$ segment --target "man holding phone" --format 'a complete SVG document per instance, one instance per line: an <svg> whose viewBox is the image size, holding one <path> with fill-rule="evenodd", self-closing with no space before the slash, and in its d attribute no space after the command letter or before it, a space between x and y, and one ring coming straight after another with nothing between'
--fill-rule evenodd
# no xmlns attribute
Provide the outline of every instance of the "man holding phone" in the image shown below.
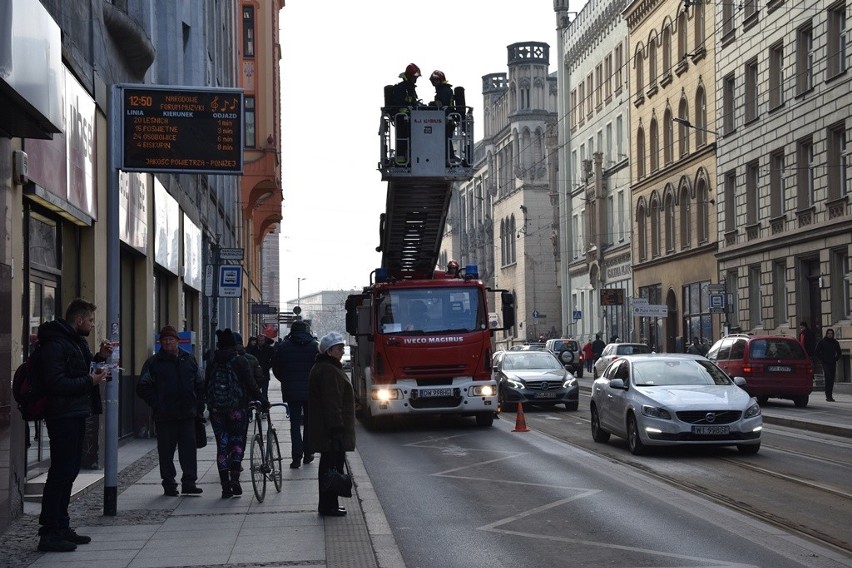
<svg viewBox="0 0 852 568"><path fill-rule="evenodd" d="M93 330L95 305L78 297L67 306L64 319L60 318L42 324L38 331L40 353L37 370L47 401L45 422L49 436L51 462L42 498L38 550L43 551L66 552L75 550L78 544L88 544L91 537L77 534L70 526L68 508L73 484L80 470L87 417L103 412L99 385L109 379L108 367L91 364L106 361L112 353L112 345L106 341L101 342L98 353L92 355L87 339Z"/></svg>

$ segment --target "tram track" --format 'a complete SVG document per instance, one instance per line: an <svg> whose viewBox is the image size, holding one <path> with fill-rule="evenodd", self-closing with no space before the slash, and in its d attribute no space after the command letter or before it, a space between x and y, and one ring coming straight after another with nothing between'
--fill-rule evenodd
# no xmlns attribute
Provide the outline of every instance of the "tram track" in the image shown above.
<svg viewBox="0 0 852 568"><path fill-rule="evenodd" d="M634 469L665 483L724 506L730 509L830 548L844 555L852 556L852 541L842 528L834 535L822 527L833 527L832 521L822 519L823 523L807 522L807 517L803 515L795 519L769 509L759 498L740 487L734 487L724 492L692 479L670 474L653 467L653 464L627 453L625 448L597 444L592 441L590 436L586 439L561 432L556 426L558 422L529 413L526 420L535 424L535 428L545 434L584 449L618 464ZM816 495L809 499L803 493L812 492L838 503L839 507L851 510L852 493L791 474L775 471L750 463L741 458L720 456L720 461L758 476L752 483L756 486L766 486L771 483L765 479L773 479L775 484L782 484L784 490L777 490L776 495L795 496L808 502L817 502ZM776 446L766 446L773 451L792 454L802 458L821 461L840 467L851 468L849 463ZM590 420L586 417L574 415L571 419L588 425Z"/></svg>

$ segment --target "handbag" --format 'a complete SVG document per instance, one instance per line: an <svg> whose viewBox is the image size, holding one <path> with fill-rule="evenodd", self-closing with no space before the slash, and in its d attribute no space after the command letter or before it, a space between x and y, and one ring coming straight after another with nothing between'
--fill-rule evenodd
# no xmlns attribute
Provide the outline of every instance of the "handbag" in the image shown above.
<svg viewBox="0 0 852 568"><path fill-rule="evenodd" d="M325 471L321 481L321 488L323 493L332 493L339 497L351 498L352 494L353 479L347 463L344 459L344 472L339 471L333 467Z"/></svg>
<svg viewBox="0 0 852 568"><path fill-rule="evenodd" d="M195 428L196 448L200 449L206 447L207 443L206 425L206 421L202 418L197 418L195 424Z"/></svg>

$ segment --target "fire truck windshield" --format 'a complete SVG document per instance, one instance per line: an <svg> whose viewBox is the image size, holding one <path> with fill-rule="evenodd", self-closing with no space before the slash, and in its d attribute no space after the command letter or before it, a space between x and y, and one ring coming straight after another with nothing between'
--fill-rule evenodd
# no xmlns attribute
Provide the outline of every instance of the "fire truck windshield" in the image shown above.
<svg viewBox="0 0 852 568"><path fill-rule="evenodd" d="M449 288L403 289L389 291L379 299L376 306L381 332L387 334L436 334L453 332L460 333L488 329L486 314L479 288Z"/></svg>

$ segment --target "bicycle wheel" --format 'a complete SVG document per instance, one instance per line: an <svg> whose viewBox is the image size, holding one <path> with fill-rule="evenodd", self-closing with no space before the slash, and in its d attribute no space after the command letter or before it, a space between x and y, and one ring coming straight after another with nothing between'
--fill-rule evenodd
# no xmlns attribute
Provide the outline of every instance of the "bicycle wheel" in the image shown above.
<svg viewBox="0 0 852 568"><path fill-rule="evenodd" d="M266 480L263 447L261 434L256 434L253 438L250 453L250 462L251 476L254 493L259 503L262 503L265 497L266 487Z"/></svg>
<svg viewBox="0 0 852 568"><path fill-rule="evenodd" d="M269 467L269 476L273 482L277 492L281 493L282 481L282 460L279 443L276 430L270 428L267 433L267 463Z"/></svg>

